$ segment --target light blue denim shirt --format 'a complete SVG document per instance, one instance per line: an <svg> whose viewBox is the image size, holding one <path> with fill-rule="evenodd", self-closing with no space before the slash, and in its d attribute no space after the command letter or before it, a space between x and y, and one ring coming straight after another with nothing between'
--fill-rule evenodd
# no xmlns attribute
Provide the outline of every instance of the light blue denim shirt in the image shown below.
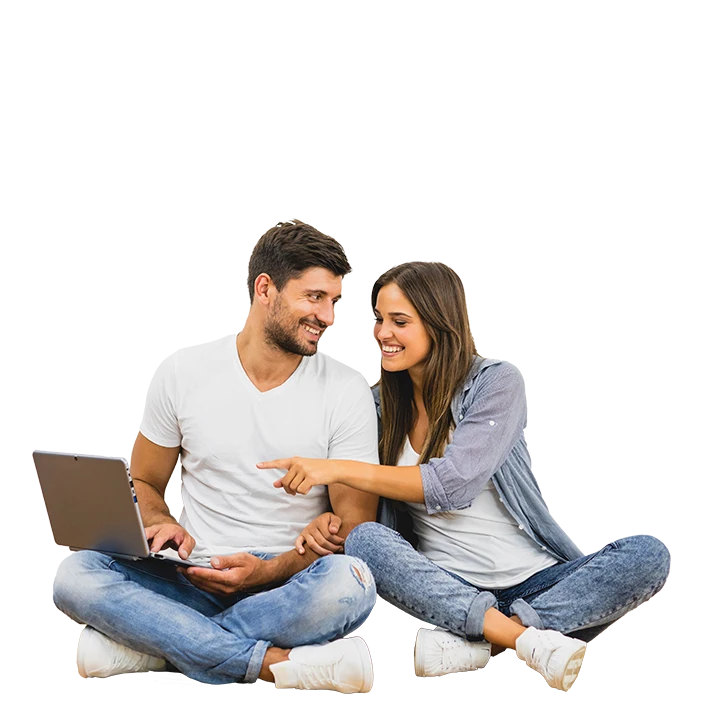
<svg viewBox="0 0 704 704"><path fill-rule="evenodd" d="M562 562L578 558L583 554L560 527L550 514L531 469L531 462L523 432L527 421L527 408L523 378L516 367L507 362L476 357L464 386L454 397L451 410L456 425L452 439L442 458L431 458L428 463L420 465L426 508L429 514L468 508L490 478L493 482L501 500L522 529L550 554ZM381 499L378 521L403 533L405 538L413 538L408 533L409 522L403 523L403 503ZM373 387L373 392L379 418L381 414L379 387Z"/></svg>

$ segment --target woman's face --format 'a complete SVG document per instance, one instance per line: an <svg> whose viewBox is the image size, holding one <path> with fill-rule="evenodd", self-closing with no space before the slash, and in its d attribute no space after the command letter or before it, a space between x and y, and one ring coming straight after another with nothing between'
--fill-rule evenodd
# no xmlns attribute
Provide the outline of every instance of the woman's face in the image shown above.
<svg viewBox="0 0 704 704"><path fill-rule="evenodd" d="M407 370L411 373L421 372L431 348L431 340L417 311L395 283L390 283L380 289L376 300L374 334L382 352L382 369L391 372Z"/></svg>

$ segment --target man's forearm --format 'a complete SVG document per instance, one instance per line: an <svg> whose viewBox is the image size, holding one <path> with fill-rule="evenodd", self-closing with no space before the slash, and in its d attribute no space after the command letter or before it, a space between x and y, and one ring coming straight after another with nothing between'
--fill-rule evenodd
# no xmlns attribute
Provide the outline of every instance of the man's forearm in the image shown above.
<svg viewBox="0 0 704 704"><path fill-rule="evenodd" d="M360 523L375 520L378 497L340 484L328 486L330 503L334 513L342 519L338 535L344 539L354 527ZM262 584L272 584L283 583L292 576L305 569L321 556L304 544L305 553L301 554L296 550L289 551L270 560L264 561L262 568Z"/></svg>
<svg viewBox="0 0 704 704"><path fill-rule="evenodd" d="M343 484L333 484L328 487L330 501L332 510L342 521L337 535L344 540L354 528L361 523L375 521L378 503L378 496L367 492L352 488Z"/></svg>
<svg viewBox="0 0 704 704"><path fill-rule="evenodd" d="M302 555L295 549L282 554L268 560L262 560L261 571L257 578L257 583L262 586L267 585L276 585L284 582L294 575L310 566L314 561L320 557L307 546L305 546L305 551Z"/></svg>
<svg viewBox="0 0 704 704"><path fill-rule="evenodd" d="M171 515L162 495L154 486L140 479L134 479L135 491L137 495L138 503L143 523L145 527L160 523L178 523L178 521Z"/></svg>

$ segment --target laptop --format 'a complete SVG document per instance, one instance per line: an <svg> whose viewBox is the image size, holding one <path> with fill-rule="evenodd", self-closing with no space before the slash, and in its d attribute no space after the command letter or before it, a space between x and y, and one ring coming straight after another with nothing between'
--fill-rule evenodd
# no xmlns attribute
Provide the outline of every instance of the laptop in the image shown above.
<svg viewBox="0 0 704 704"><path fill-rule="evenodd" d="M150 551L146 537L128 464L126 459L39 451L34 451L33 456L52 529L56 543L77 550L94 550L124 559L133 560L153 559L176 565L206 567L190 561Z"/></svg>

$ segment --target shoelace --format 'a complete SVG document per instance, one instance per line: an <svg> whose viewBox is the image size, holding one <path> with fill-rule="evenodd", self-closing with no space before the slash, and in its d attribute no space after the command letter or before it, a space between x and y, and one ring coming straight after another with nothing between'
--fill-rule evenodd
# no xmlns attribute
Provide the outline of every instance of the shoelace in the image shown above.
<svg viewBox="0 0 704 704"><path fill-rule="evenodd" d="M119 646L112 651L112 669L118 668L123 669L129 668L130 669L143 668L147 663L150 656L145 654L138 653L119 644L114 644Z"/></svg>
<svg viewBox="0 0 704 704"><path fill-rule="evenodd" d="M318 689L332 682L337 682L336 675L336 670L337 662L333 662L325 665L306 665L298 674L299 683L308 689Z"/></svg>
<svg viewBox="0 0 704 704"><path fill-rule="evenodd" d="M455 672L469 668L472 664L472 659L468 655L466 647L461 643L448 639L440 643L442 647L441 664L441 670L444 672Z"/></svg>

